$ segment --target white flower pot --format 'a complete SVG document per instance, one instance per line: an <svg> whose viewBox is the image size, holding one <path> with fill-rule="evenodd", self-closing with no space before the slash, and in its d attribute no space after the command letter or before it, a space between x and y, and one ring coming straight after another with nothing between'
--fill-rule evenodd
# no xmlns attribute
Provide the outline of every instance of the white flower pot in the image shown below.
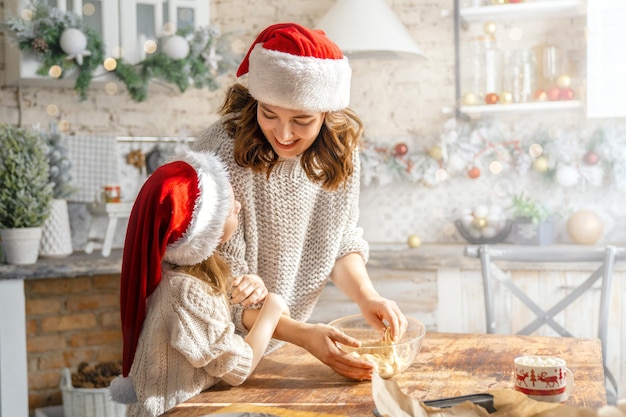
<svg viewBox="0 0 626 417"><path fill-rule="evenodd" d="M73 252L69 217L67 201L63 199L53 199L49 216L44 223L42 227L42 236L39 251L39 256L50 258L64 257L69 255Z"/></svg>
<svg viewBox="0 0 626 417"><path fill-rule="evenodd" d="M0 236L2 248L2 252L6 263L17 265L29 265L37 262L42 231L42 227L34 227L32 228L0 229Z"/></svg>

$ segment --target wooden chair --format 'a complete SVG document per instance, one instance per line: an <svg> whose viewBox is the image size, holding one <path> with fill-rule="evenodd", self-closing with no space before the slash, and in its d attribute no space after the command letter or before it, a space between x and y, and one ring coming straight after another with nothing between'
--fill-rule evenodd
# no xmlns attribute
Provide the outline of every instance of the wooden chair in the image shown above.
<svg viewBox="0 0 626 417"><path fill-rule="evenodd" d="M610 382L614 390L614 394L607 393L608 397L618 394L618 383L606 365L608 328L610 297L613 275L613 268L618 250L615 246L600 247L567 246L475 245L465 247L465 256L479 258L481 263L487 333L496 333L497 318L495 313L494 284L497 281L530 310L537 317L515 333L528 336L543 326L548 326L561 336L574 338L574 335L555 320L555 316L592 288L596 282L601 281L598 326L598 337L601 342L605 374L606 379ZM526 262L599 262L598 268L587 278L551 307L546 309L539 306L533 299L511 280L510 275L503 272L493 261ZM624 252L619 250L620 255Z"/></svg>

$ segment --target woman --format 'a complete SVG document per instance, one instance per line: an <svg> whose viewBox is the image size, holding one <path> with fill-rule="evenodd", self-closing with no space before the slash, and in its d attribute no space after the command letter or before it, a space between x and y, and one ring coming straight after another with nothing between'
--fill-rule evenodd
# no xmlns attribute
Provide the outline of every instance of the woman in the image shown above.
<svg viewBox="0 0 626 417"><path fill-rule="evenodd" d="M195 150L216 152L227 165L236 197L242 204L240 225L232 239L219 248L236 276L261 277L269 291L281 294L289 306L291 319L282 316L274 337L303 347L338 373L353 379L371 379L372 364L339 350L335 342L358 347L357 341L327 325L306 323L329 277L333 283L353 300L370 323L382 332L388 325L396 338L406 329L406 319L395 303L380 296L374 288L365 268L369 250L357 225L358 215L360 163L357 147L362 131L362 122L347 106L349 101L351 69L341 50L320 31L314 31L292 23L271 25L257 37L239 68L237 76L248 74L248 85L235 84L229 91L221 109L222 119L209 128L195 144ZM241 323L241 307L234 310L235 323Z"/></svg>
<svg viewBox="0 0 626 417"><path fill-rule="evenodd" d="M256 281L236 282L244 291L230 293L231 273L226 262L214 251L218 243L227 241L237 228L240 203L235 199L224 167L217 157L188 151L176 160L160 167L147 179L137 197L130 216L124 248L121 278L121 312L123 336L123 375L115 379L111 386L112 399L128 404L125 415L135 417L155 417L222 380L231 385L242 384L256 367L267 347L281 315L289 313L284 300L276 293L263 294L261 310L248 310L243 314L249 330L245 338L237 334L231 318L230 305L235 300L257 301Z"/></svg>

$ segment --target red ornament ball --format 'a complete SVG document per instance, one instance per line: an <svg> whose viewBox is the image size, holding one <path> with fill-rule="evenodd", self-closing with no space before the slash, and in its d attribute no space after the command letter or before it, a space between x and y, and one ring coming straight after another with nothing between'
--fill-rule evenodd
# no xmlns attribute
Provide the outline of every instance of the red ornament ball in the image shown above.
<svg viewBox="0 0 626 417"><path fill-rule="evenodd" d="M565 88L561 88L559 94L560 101L561 100L572 100L574 97L574 92L572 88L567 87Z"/></svg>
<svg viewBox="0 0 626 417"><path fill-rule="evenodd" d="M394 150L394 154L397 156L403 156L407 154L408 150L408 148L406 144L402 143L399 143L395 145Z"/></svg>
<svg viewBox="0 0 626 417"><path fill-rule="evenodd" d="M539 89L535 91L534 95L534 99L537 101L546 101L548 100L548 96L546 92L542 89Z"/></svg>
<svg viewBox="0 0 626 417"><path fill-rule="evenodd" d="M560 99L561 89L558 87L555 86L550 88L547 91L547 96L550 101L556 101Z"/></svg>
<svg viewBox="0 0 626 417"><path fill-rule="evenodd" d="M497 94L493 93L488 93L485 97L485 103L488 104L495 104L498 102L499 98Z"/></svg>
<svg viewBox="0 0 626 417"><path fill-rule="evenodd" d="M467 174L470 178L475 179L479 177L481 173L479 168L475 166L468 170Z"/></svg>
<svg viewBox="0 0 626 417"><path fill-rule="evenodd" d="M599 161L600 157L599 156L596 152L592 151L588 151L583 158L583 162L587 165L591 165L589 166L596 165Z"/></svg>

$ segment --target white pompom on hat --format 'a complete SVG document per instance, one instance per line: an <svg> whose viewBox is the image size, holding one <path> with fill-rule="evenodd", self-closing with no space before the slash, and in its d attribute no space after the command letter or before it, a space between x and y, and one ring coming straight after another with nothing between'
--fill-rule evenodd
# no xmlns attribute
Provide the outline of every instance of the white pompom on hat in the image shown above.
<svg viewBox="0 0 626 417"><path fill-rule="evenodd" d="M268 27L261 32L248 51L237 72L238 77L248 73L248 87L251 95L259 102L288 109L318 112L335 111L344 109L348 106L350 98L351 69L348 60L337 45L330 40L322 30L311 30L294 23L280 23Z"/></svg>

